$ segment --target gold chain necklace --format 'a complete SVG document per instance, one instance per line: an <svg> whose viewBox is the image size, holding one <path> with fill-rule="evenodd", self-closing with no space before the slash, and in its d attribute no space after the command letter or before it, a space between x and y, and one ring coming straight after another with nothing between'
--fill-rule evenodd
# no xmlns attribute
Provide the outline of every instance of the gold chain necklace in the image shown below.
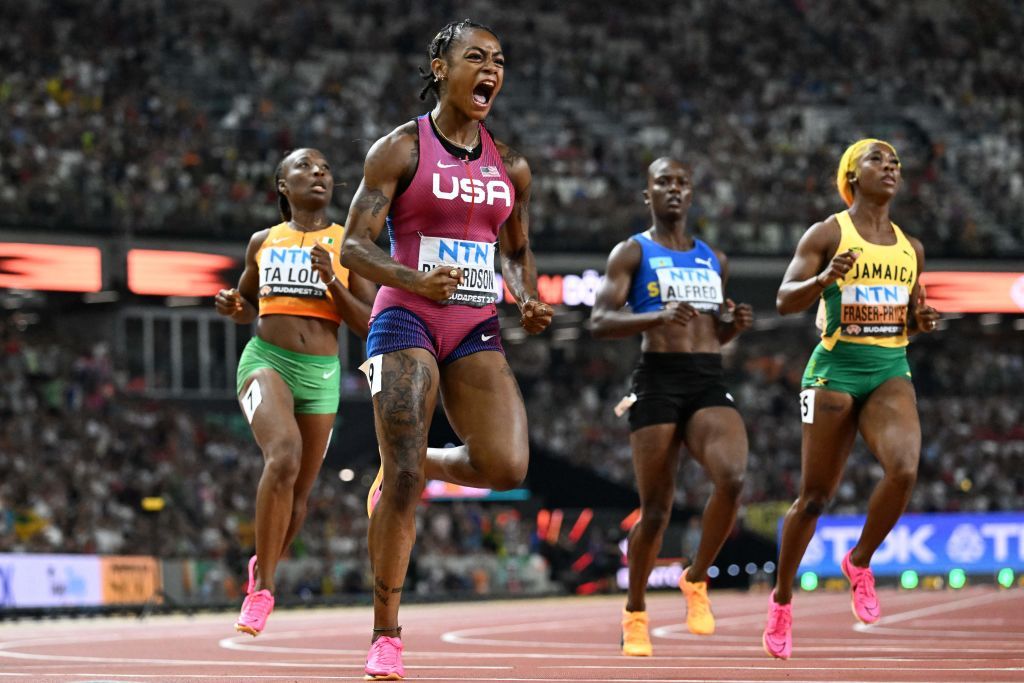
<svg viewBox="0 0 1024 683"><path fill-rule="evenodd" d="M480 131L478 127L475 142L471 145L466 145L453 141L444 133L431 113L430 116L435 129L445 141L454 146L465 150L470 153L471 153L476 146L480 143Z"/></svg>

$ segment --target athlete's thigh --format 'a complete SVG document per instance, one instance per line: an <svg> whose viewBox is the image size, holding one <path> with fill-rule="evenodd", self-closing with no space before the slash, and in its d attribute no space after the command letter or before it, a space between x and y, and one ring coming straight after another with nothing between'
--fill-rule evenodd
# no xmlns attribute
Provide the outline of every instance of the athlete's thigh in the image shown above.
<svg viewBox="0 0 1024 683"><path fill-rule="evenodd" d="M436 360L431 352L421 348L408 348L373 357L370 372L371 391L374 405L376 432L384 461L394 460L403 468L421 467L426 452L427 436L436 402L439 375Z"/></svg>
<svg viewBox="0 0 1024 683"><path fill-rule="evenodd" d="M278 372L268 366L256 370L247 378L237 400L249 422L258 445L265 451L273 445L290 439L297 440L301 438L298 427L293 415L294 403L292 392Z"/></svg>
<svg viewBox="0 0 1024 683"><path fill-rule="evenodd" d="M897 377L886 380L868 396L861 408L859 418L859 428L868 447L884 467L901 464L916 467L920 452L921 432L914 388L910 381Z"/></svg>
<svg viewBox="0 0 1024 683"><path fill-rule="evenodd" d="M849 394L822 389L806 389L800 393L802 426L801 470L801 492L832 495L837 487L856 434L856 409L853 398Z"/></svg>
<svg viewBox="0 0 1024 683"><path fill-rule="evenodd" d="M300 472L295 487L296 494L305 495L310 491L320 470L328 448L336 416L335 412L325 414L297 414L295 418L301 435L302 445L302 456Z"/></svg>
<svg viewBox="0 0 1024 683"><path fill-rule="evenodd" d="M664 502L673 498L683 439L679 427L674 423L657 423L640 428L630 433L630 442L638 491L642 502Z"/></svg>
<svg viewBox="0 0 1024 683"><path fill-rule="evenodd" d="M481 455L508 458L526 458L528 454L528 437L526 411L517 382L503 354L490 350L467 355L441 368L441 391L444 407L452 428L474 456Z"/></svg>
<svg viewBox="0 0 1024 683"><path fill-rule="evenodd" d="M685 441L691 454L708 472L716 475L732 472L738 477L746 468L748 441L745 425L740 414L735 408L723 406L711 406L697 410L688 421L685 430Z"/></svg>

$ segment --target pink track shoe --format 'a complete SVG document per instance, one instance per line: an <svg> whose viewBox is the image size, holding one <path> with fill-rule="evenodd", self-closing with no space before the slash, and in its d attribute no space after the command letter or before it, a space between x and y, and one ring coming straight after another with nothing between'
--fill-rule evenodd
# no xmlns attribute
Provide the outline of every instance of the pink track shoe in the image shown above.
<svg viewBox="0 0 1024 683"><path fill-rule="evenodd" d="M382 494L383 464L382 464L369 490L367 497L367 516L372 518L372 514Z"/></svg>
<svg viewBox="0 0 1024 683"><path fill-rule="evenodd" d="M272 612L275 601L269 590L265 589L248 594L244 600L239 617L235 624L236 631L247 633L255 637L260 634L265 627L268 616Z"/></svg>
<svg viewBox="0 0 1024 683"><path fill-rule="evenodd" d="M875 587L875 582L872 570L868 568L862 568L852 565L850 559L852 548L843 558L841 565L841 570L851 583L851 605L853 613L858 620L865 624L872 624L878 621L881 615L881 610Z"/></svg>
<svg viewBox="0 0 1024 683"><path fill-rule="evenodd" d="M770 656L780 659L789 659L792 653L792 604L782 605L775 602L775 591L773 590L770 596L768 617L762 640L764 650Z"/></svg>
<svg viewBox="0 0 1024 683"><path fill-rule="evenodd" d="M366 662L364 680L401 680L406 676L402 660L403 645L401 639L397 637L382 636L373 642L368 653Z"/></svg>
<svg viewBox="0 0 1024 683"><path fill-rule="evenodd" d="M248 563L248 580L246 586L245 594L248 595L252 593L255 589L256 582L257 560L257 556L253 554Z"/></svg>

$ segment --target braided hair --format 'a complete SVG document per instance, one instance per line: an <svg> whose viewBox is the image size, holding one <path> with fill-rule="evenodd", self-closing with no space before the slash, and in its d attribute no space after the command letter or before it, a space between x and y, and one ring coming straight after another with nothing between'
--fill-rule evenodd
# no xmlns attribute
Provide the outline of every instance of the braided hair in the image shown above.
<svg viewBox="0 0 1024 683"><path fill-rule="evenodd" d="M490 27L474 22L468 19L457 22L450 22L435 35L428 48L428 56L431 61L436 58L445 58L450 51L452 43L466 30L478 29L486 31L498 38L497 34ZM419 94L420 100L425 100L428 93L432 92L436 98L440 99L440 84L430 69L424 70L421 66L419 69L420 75L426 82Z"/></svg>

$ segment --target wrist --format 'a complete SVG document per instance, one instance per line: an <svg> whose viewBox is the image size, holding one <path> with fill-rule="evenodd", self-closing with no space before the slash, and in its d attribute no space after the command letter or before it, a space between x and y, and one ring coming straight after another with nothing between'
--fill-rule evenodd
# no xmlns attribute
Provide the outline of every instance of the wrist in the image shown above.
<svg viewBox="0 0 1024 683"><path fill-rule="evenodd" d="M337 279L337 277L336 273L332 273L332 278L328 281L324 282L325 286L329 286L334 283Z"/></svg>
<svg viewBox="0 0 1024 683"><path fill-rule="evenodd" d="M821 282L821 273L817 274L816 274L814 278L814 282L819 288L824 289L826 288L826 285Z"/></svg>

